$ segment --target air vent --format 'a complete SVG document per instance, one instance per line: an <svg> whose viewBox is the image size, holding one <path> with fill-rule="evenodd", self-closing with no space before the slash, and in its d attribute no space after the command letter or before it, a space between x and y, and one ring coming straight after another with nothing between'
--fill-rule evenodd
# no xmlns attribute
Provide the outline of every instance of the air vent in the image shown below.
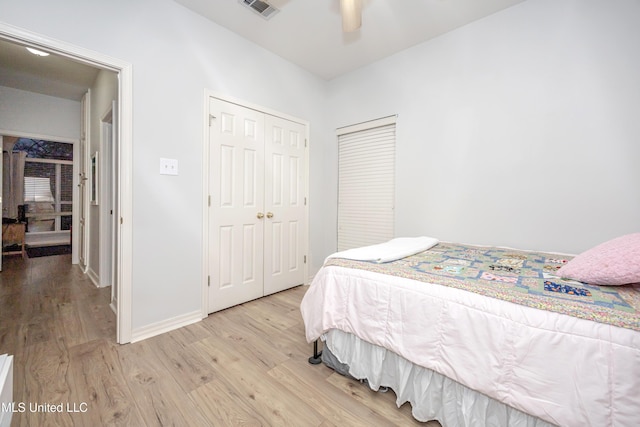
<svg viewBox="0 0 640 427"><path fill-rule="evenodd" d="M273 16L279 12L279 10L265 2L260 0L239 0L242 4L251 9L256 13L266 19L270 19Z"/></svg>

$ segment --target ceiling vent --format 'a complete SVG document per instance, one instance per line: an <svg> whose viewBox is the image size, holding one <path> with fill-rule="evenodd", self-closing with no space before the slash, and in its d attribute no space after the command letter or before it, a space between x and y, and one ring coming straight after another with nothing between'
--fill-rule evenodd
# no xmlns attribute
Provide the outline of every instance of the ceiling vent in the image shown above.
<svg viewBox="0 0 640 427"><path fill-rule="evenodd" d="M279 10L264 1L258 0L239 0L240 3L251 9L256 13L260 15L265 19L269 19L279 12Z"/></svg>

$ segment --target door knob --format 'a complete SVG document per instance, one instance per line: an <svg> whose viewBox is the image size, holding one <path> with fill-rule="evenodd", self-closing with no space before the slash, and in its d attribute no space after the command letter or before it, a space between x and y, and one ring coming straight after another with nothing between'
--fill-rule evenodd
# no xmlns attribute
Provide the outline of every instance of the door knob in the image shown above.
<svg viewBox="0 0 640 427"><path fill-rule="evenodd" d="M257 214L257 218L260 219L261 219L265 216L264 215L262 212L258 212Z"/></svg>
<svg viewBox="0 0 640 427"><path fill-rule="evenodd" d="M267 218L271 218L275 215L271 212L267 212L267 215L266 213Z"/></svg>

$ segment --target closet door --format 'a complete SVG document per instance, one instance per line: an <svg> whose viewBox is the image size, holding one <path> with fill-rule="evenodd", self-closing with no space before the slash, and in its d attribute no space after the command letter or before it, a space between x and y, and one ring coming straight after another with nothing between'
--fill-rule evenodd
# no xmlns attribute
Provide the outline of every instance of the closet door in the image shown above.
<svg viewBox="0 0 640 427"><path fill-rule="evenodd" d="M209 212L209 292L208 311L213 312L263 296L264 192L264 113L211 98L210 106L211 115L209 145L209 189L211 198Z"/></svg>
<svg viewBox="0 0 640 427"><path fill-rule="evenodd" d="M264 294L267 295L302 284L304 280L304 235L306 231L306 217L304 192L305 186L305 127L301 124L266 114L265 121L266 128L265 139L265 209Z"/></svg>

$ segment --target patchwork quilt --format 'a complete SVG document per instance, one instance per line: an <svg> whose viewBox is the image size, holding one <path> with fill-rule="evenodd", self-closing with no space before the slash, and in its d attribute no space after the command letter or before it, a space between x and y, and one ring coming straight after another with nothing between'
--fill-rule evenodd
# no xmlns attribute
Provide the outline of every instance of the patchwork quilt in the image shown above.
<svg viewBox="0 0 640 427"><path fill-rule="evenodd" d="M600 286L562 279L555 275L556 270L572 259L554 254L514 250L506 248L485 247L448 243L441 243L428 250L396 261L383 264L335 258L329 259L325 265L360 269L464 290L514 303L629 329L640 331L640 288L631 285L621 286Z"/></svg>

